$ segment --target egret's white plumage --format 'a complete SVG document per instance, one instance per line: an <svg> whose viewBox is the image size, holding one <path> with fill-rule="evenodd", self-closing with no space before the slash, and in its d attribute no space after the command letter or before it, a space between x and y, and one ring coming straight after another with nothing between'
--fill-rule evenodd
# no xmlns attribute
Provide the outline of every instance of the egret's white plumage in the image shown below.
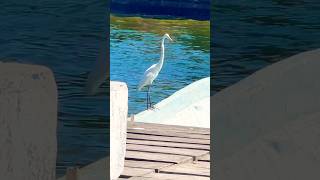
<svg viewBox="0 0 320 180"><path fill-rule="evenodd" d="M154 80L157 76L160 71L158 67L157 68L157 64L154 64L146 70L143 76L143 78L140 82L138 88L139 91L144 87L148 85L151 85Z"/></svg>
<svg viewBox="0 0 320 180"><path fill-rule="evenodd" d="M147 109L149 106L148 107L148 102L150 98L149 95L148 97L150 87L158 75L163 65L164 61L164 52L165 48L164 47L164 43L165 39L170 39L168 40L172 41L171 37L167 33L163 36L161 44L161 54L160 59L158 63L154 64L146 70L141 81L140 82L138 88L138 90L141 90L143 87L148 86L147 103ZM151 102L150 103L151 105Z"/></svg>

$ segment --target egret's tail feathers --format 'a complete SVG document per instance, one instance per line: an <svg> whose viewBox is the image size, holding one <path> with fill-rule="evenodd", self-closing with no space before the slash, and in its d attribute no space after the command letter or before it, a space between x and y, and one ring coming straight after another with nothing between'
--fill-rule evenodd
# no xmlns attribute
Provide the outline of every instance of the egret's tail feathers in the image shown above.
<svg viewBox="0 0 320 180"><path fill-rule="evenodd" d="M143 87L144 86L140 85L137 87L138 91L141 91Z"/></svg>
<svg viewBox="0 0 320 180"><path fill-rule="evenodd" d="M138 91L141 91L142 90L145 85L146 87L146 83L143 81L141 81L138 86Z"/></svg>

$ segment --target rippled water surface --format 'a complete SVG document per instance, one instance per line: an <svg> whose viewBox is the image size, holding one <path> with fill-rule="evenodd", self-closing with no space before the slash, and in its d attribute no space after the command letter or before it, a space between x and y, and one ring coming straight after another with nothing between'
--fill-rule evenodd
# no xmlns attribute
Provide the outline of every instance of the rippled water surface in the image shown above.
<svg viewBox="0 0 320 180"><path fill-rule="evenodd" d="M216 1L212 4L213 14L213 22L211 23L213 31L211 44L212 48L211 64L213 77L212 86L213 92L217 92L224 88L229 86L258 70L268 65L300 52L320 48L320 1L316 0L264 0L254 1L256 0L244 1L233 0L229 1Z"/></svg>
<svg viewBox="0 0 320 180"><path fill-rule="evenodd" d="M0 58L9 61L17 61L25 63L46 65L53 70L58 85L59 97L58 132L58 149L57 170L58 176L64 173L65 167L77 165L81 166L93 161L107 154L109 144L107 115L108 111L107 93L103 93L96 96L87 96L83 89L86 81L87 75L96 60L102 39L106 37L106 18L102 18L106 15L106 2L98 0L59 0L51 1L47 0L37 1L32 0L30 1L0 1L0 20L1 24L0 33ZM102 90L106 90L105 86Z"/></svg>
<svg viewBox="0 0 320 180"><path fill-rule="evenodd" d="M110 72L110 79L122 81L128 83L129 93L129 113L138 113L146 108L145 91L141 92L137 91L137 86L145 70L153 64L158 62L160 57L160 45L161 39L164 33L169 33L174 41L170 42L166 41L165 46L165 58L163 67L152 87L151 98L154 103L158 102L167 97L176 91L197 80L209 76L210 72L210 28L209 21L181 20L172 20L134 17L122 17L111 15L110 54L111 63Z"/></svg>

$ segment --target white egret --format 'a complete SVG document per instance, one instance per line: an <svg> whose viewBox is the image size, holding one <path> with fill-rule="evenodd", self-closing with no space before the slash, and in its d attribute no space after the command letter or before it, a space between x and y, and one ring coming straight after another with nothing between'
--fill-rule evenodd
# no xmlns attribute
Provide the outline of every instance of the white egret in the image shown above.
<svg viewBox="0 0 320 180"><path fill-rule="evenodd" d="M140 82L138 88L139 91L144 87L146 86L148 88L147 93L147 109L152 108L152 103L150 97L150 88L154 80L155 80L159 73L163 65L164 61L164 52L165 48L164 47L164 43L165 39L170 39L168 40L173 41L169 35L169 34L166 33L162 38L161 49L161 54L160 59L158 63L154 64L146 70L141 81Z"/></svg>

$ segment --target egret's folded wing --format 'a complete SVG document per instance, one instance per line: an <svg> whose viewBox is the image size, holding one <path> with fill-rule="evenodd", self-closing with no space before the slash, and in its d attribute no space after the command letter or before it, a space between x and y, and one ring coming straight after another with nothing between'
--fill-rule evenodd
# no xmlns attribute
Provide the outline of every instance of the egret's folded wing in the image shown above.
<svg viewBox="0 0 320 180"><path fill-rule="evenodd" d="M151 72L152 74L154 72L157 64L154 64L151 66L145 71L144 75L145 75Z"/></svg>
<svg viewBox="0 0 320 180"><path fill-rule="evenodd" d="M143 76L143 77L140 82L138 88L138 90L140 90L145 86L151 84L151 83L154 79L156 74L155 75L154 69L155 71L156 64L153 65L146 70Z"/></svg>

